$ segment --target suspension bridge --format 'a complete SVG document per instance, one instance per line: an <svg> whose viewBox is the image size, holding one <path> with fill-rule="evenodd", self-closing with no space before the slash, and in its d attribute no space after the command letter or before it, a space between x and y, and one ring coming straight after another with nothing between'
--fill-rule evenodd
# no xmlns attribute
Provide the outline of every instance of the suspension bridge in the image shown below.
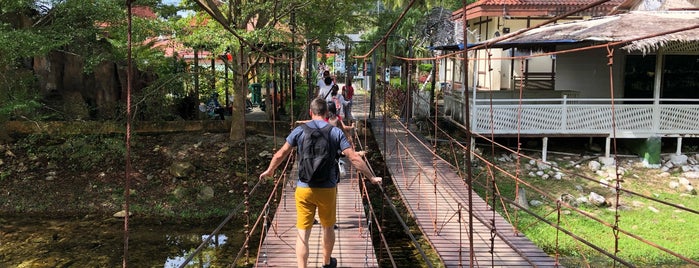
<svg viewBox="0 0 699 268"><path fill-rule="evenodd" d="M392 119L376 119L369 122L395 186L402 200L444 266L449 267L555 267L557 262L522 235L515 232L513 227L495 212L479 197L473 192L470 206L468 187L450 164L443 160L435 158L433 153L420 138L409 133L400 121ZM335 251L332 256L338 259L338 267L379 267L371 238L369 223L362 201L361 187L356 173L349 179L342 180L338 186L338 202ZM281 200L258 254L256 267L296 267L295 248L296 234L293 183L289 182L284 186ZM321 231L318 225L313 231L310 246L309 267L322 267ZM366 118L368 109L360 96L356 102L354 113L357 118Z"/></svg>

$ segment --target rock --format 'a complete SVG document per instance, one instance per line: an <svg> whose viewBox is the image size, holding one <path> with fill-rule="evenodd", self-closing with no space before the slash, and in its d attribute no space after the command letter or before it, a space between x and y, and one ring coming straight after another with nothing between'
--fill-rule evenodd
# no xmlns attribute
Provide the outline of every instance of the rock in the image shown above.
<svg viewBox="0 0 699 268"><path fill-rule="evenodd" d="M697 171L688 171L690 172L685 172L681 175L684 175L682 176L688 179L699 179L699 172Z"/></svg>
<svg viewBox="0 0 699 268"><path fill-rule="evenodd" d="M662 167L661 167L660 171L663 172L667 173L667 172L671 169L665 166L664 166Z"/></svg>
<svg viewBox="0 0 699 268"><path fill-rule="evenodd" d="M576 198L576 202L579 204L590 204L590 203L587 197L583 196Z"/></svg>
<svg viewBox="0 0 699 268"><path fill-rule="evenodd" d="M584 189L582 185L575 185L575 189L582 192Z"/></svg>
<svg viewBox="0 0 699 268"><path fill-rule="evenodd" d="M266 150L259 153L260 158L261 157L265 157L273 155L274 154L271 154L267 151Z"/></svg>
<svg viewBox="0 0 699 268"><path fill-rule="evenodd" d="M183 178L188 177L194 172L195 168L190 162L181 162L177 161L179 162L174 162L168 169L170 174L177 178Z"/></svg>
<svg viewBox="0 0 699 268"><path fill-rule="evenodd" d="M594 192L590 192L590 193L588 196L588 201L592 204L596 206L607 206L608 204L605 198L605 197L602 196Z"/></svg>
<svg viewBox="0 0 699 268"><path fill-rule="evenodd" d="M609 174L606 171L598 170L594 173L600 177L608 177Z"/></svg>
<svg viewBox="0 0 699 268"><path fill-rule="evenodd" d="M214 190L212 187L208 186L207 186L202 187L202 188L197 196L198 199L202 201L206 201L210 200L214 198Z"/></svg>
<svg viewBox="0 0 699 268"><path fill-rule="evenodd" d="M561 180L563 178L563 174L559 172L556 172L554 176L553 175L554 179L559 180Z"/></svg>
<svg viewBox="0 0 699 268"><path fill-rule="evenodd" d="M186 190L185 188L181 186L177 186L172 192L172 196L173 195L178 199L182 199L184 198L186 194Z"/></svg>
<svg viewBox="0 0 699 268"><path fill-rule="evenodd" d="M671 169L675 166L671 161L668 161L664 163L662 167L662 168Z"/></svg>
<svg viewBox="0 0 699 268"><path fill-rule="evenodd" d="M560 201L567 203L572 206L575 207L579 206L578 205L578 203L573 195L567 193L563 193L559 198Z"/></svg>
<svg viewBox="0 0 699 268"><path fill-rule="evenodd" d="M219 149L218 153L221 154L223 154L229 151L230 149L230 147L226 146L224 147L220 149Z"/></svg>
<svg viewBox="0 0 699 268"><path fill-rule="evenodd" d="M648 209L653 212L655 213L659 213L660 211L658 209L651 206L649 206Z"/></svg>
<svg viewBox="0 0 699 268"><path fill-rule="evenodd" d="M537 171L536 174L537 176L542 177L545 173L542 171Z"/></svg>
<svg viewBox="0 0 699 268"><path fill-rule="evenodd" d="M126 211L124 210L120 210L122 211L119 211L113 214L113 217L119 218L123 218L126 217ZM131 212L129 212L129 216L131 216L134 214Z"/></svg>
<svg viewBox="0 0 699 268"><path fill-rule="evenodd" d="M670 176L672 175L668 172L661 172L661 173L657 175L661 178L671 177Z"/></svg>
<svg viewBox="0 0 699 268"><path fill-rule="evenodd" d="M531 200L529 203L531 206L536 207L543 205L543 202L538 200Z"/></svg>
<svg viewBox="0 0 699 268"><path fill-rule="evenodd" d="M679 179L679 184L684 185L691 185L691 183L687 178L681 177Z"/></svg>
<svg viewBox="0 0 699 268"><path fill-rule="evenodd" d="M609 187L609 182L607 178L603 179L601 179L600 182L600 186L605 188Z"/></svg>
<svg viewBox="0 0 699 268"><path fill-rule="evenodd" d="M549 174L545 174L540 177L545 180L546 180L550 178L550 175Z"/></svg>
<svg viewBox="0 0 699 268"><path fill-rule="evenodd" d="M601 168L601 164L598 162L593 160L588 162L588 168L593 171L597 171Z"/></svg>
<svg viewBox="0 0 699 268"><path fill-rule="evenodd" d="M679 183L675 181L671 181L670 183L669 181L669 188L674 190L678 189L680 184Z"/></svg>
<svg viewBox="0 0 699 268"><path fill-rule="evenodd" d="M611 157L599 157L598 159L600 163L606 167L614 166L615 164L615 159Z"/></svg>
<svg viewBox="0 0 699 268"><path fill-rule="evenodd" d="M678 155L674 154L670 156L670 162L675 165L684 165L688 163L688 157L685 155Z"/></svg>
<svg viewBox="0 0 699 268"><path fill-rule="evenodd" d="M537 162L536 165L539 170L544 170L551 169L552 165L549 163L541 162Z"/></svg>

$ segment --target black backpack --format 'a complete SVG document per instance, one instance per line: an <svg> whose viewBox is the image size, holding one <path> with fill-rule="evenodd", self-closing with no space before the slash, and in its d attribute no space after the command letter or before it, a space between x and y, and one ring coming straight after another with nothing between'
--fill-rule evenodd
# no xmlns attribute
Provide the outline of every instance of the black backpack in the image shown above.
<svg viewBox="0 0 699 268"><path fill-rule="evenodd" d="M311 128L306 124L302 124L304 135L301 151L299 151L299 163L298 168L300 181L307 183L312 182L321 182L330 179L332 169L336 168L337 164L331 148L330 135L333 126L329 124L322 128Z"/></svg>

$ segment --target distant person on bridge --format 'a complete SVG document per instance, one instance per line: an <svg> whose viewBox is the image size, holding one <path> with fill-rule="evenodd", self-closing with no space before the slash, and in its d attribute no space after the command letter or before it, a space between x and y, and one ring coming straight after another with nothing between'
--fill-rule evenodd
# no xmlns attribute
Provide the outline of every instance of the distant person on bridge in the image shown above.
<svg viewBox="0 0 699 268"><path fill-rule="evenodd" d="M337 165L329 165L328 172L322 175L322 179L314 178L307 182L303 181L302 176L307 176L299 169L299 179L297 180L295 194L297 214L297 225L298 233L296 244L297 267L306 268L309 255L309 247L308 243L317 208L323 233L323 267L337 268L337 260L331 257L335 242L334 226L336 222L336 210L337 184L339 180L339 171ZM310 139L305 136L309 129L315 129L314 134L329 129L327 139L331 160L335 162L338 151L348 157L352 165L374 184L382 183L382 178L373 176L372 172L363 160L354 150L341 130L335 127L330 126L324 120L328 111L327 102L321 98L315 98L310 105L311 121L295 128L288 136L284 145L274 155L267 169L260 175L260 179L273 176L275 170L288 156L292 151L294 147L298 147L299 156L299 168L303 160L301 152L305 152L304 147L312 144L303 144Z"/></svg>
<svg viewBox="0 0 699 268"><path fill-rule="evenodd" d="M345 114L343 116L349 121L347 122L351 122L354 118L351 111L352 107L352 101L354 94L354 89L352 86L352 79L348 79L346 85L342 87L342 91L345 99L348 102L344 110Z"/></svg>
<svg viewBox="0 0 699 268"><path fill-rule="evenodd" d="M335 86L332 77L328 76L324 78L323 85L319 87L317 97L324 99L326 102L330 102L332 99L330 95L332 87Z"/></svg>

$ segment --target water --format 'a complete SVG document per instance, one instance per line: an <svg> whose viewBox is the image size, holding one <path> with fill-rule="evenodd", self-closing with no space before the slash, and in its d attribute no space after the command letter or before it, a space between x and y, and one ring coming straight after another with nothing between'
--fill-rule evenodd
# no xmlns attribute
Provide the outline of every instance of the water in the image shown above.
<svg viewBox="0 0 699 268"><path fill-rule="evenodd" d="M1 216L0 221L0 267L121 267L124 254L124 225L123 220L111 218L74 218L52 219L33 217L13 217ZM131 217L129 229L129 267L179 267L186 258L207 238L219 222L195 223L160 222L153 220L148 221ZM187 267L213 267L228 266L240 249L245 238L242 231L224 228ZM241 226L230 222L227 226Z"/></svg>

